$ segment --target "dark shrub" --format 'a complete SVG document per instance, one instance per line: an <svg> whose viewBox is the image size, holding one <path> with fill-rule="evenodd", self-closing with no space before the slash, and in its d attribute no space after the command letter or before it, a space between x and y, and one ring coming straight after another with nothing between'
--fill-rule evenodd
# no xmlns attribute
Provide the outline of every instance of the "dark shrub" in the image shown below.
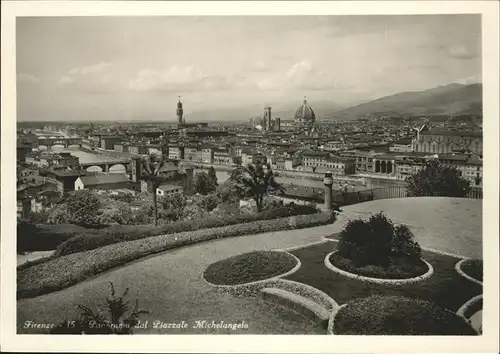
<svg viewBox="0 0 500 354"><path fill-rule="evenodd" d="M418 299L409 298L398 296L381 296L377 295L351 301L344 307L340 309L335 318L333 330L335 334L344 335L477 335L476 331L461 317L450 311L443 309L432 303Z"/></svg>
<svg viewBox="0 0 500 354"><path fill-rule="evenodd" d="M367 221L359 219L349 221L344 229L340 234L340 241L338 247L338 252L339 256L351 260L355 267L363 267L369 265L374 265L387 267L395 260L401 258L418 261L420 258L420 247L418 243L414 241L412 232L405 226L396 226L384 215L380 213L374 215Z"/></svg>

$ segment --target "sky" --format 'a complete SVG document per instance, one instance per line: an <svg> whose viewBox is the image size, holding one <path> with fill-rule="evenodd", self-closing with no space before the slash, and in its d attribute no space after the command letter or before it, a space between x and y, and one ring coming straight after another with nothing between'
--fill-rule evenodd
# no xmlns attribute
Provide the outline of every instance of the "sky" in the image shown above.
<svg viewBox="0 0 500 354"><path fill-rule="evenodd" d="M305 97L314 109L314 103L330 101L333 105L347 106L403 91L416 91L453 83L481 83L481 22L479 15L370 16L265 16L107 17L47 17L17 18L16 29L17 100L18 120L58 120L62 121L85 120L155 120L174 121L177 98L181 96L186 117L197 112L215 112L244 110L259 115L266 104L278 109L297 108Z"/></svg>

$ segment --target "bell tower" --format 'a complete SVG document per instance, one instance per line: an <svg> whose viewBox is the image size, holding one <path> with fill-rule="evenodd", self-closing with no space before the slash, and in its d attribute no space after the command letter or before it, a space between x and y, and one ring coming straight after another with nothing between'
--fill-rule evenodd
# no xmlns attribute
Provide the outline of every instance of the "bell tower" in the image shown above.
<svg viewBox="0 0 500 354"><path fill-rule="evenodd" d="M181 100L180 101L181 96L178 96L177 111L176 109L178 125L180 126L183 125L184 121L183 120L183 106Z"/></svg>

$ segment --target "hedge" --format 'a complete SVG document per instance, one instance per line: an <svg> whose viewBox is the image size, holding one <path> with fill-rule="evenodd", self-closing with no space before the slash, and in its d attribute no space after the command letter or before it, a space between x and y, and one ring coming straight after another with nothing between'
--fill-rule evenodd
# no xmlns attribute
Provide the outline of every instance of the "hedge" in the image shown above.
<svg viewBox="0 0 500 354"><path fill-rule="evenodd" d="M154 236L191 231L202 229L220 227L263 220L267 220L296 215L309 215L317 212L316 208L310 206L296 205L291 205L262 212L258 214L248 214L232 216L225 218L215 216L194 220L181 220L168 224L158 226L150 225L118 225L99 230L86 231L63 242L58 246L55 252L55 256L58 257L70 254L94 249L119 242L135 240Z"/></svg>
<svg viewBox="0 0 500 354"><path fill-rule="evenodd" d="M465 319L448 310L439 307L433 303L418 299L399 296L385 296L375 295L365 298L352 300L339 310L335 317L333 330L335 334L346 335L477 335L476 331L467 323Z"/></svg>
<svg viewBox="0 0 500 354"><path fill-rule="evenodd" d="M264 220L188 232L163 235L149 238L117 243L88 251L81 252L59 257L31 267L17 271L17 298L33 297L62 289L77 283L85 279L115 267L151 254L199 242L221 238L258 233L311 227L330 223L335 220L335 213L317 213L310 215L301 215L271 220Z"/></svg>

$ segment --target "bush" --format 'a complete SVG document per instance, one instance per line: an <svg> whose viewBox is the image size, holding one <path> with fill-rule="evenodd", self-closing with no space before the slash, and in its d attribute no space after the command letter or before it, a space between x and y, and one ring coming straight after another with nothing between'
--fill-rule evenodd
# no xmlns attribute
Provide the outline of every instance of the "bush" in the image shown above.
<svg viewBox="0 0 500 354"><path fill-rule="evenodd" d="M340 241L338 247L338 252L339 256L351 260L354 267L363 267L369 265L387 267L396 260L403 259L407 262L413 262L417 264L420 260L421 250L419 244L413 240L413 234L405 225L395 227L392 222L384 214L380 213L370 217L368 221L358 219L349 221L344 229L340 234Z"/></svg>
<svg viewBox="0 0 500 354"><path fill-rule="evenodd" d="M442 165L436 160L432 160L427 162L424 168L406 179L408 192L412 196L436 196L459 197L466 197L470 189L470 182L460 176L460 172L454 167L450 167Z"/></svg>
<svg viewBox="0 0 500 354"><path fill-rule="evenodd" d="M335 334L344 335L478 335L475 331L463 318L448 310L443 309L432 303L418 299L409 298L398 296L381 296L377 295L351 301L344 307L340 309L335 318L333 330Z"/></svg>
<svg viewBox="0 0 500 354"><path fill-rule="evenodd" d="M112 226L101 230L97 230L90 232L85 232L69 239L58 246L55 253L56 257L69 254L93 249L118 242L133 240L159 235L190 231L207 228L212 228L225 226L262 220L267 220L296 215L308 215L316 213L316 210L310 207L297 205L293 207L286 206L281 208L262 212L256 215L241 215L225 217L218 215L212 215L202 219L192 220L181 220L168 224L156 226L152 225L122 225Z"/></svg>
<svg viewBox="0 0 500 354"><path fill-rule="evenodd" d="M89 190L85 189L80 191L77 191L68 197L67 208L70 222L78 225L89 226L99 225L99 217L100 201L99 197Z"/></svg>
<svg viewBox="0 0 500 354"><path fill-rule="evenodd" d="M332 223L335 219L335 215L327 213L317 213L310 215L301 215L273 220L263 220L213 228L205 228L190 232L182 232L174 234L169 234L126 242L120 242L84 252L70 254L52 259L46 262L17 271L17 294L18 298L32 297L58 290L70 286L90 277L112 268L151 254L199 242L228 237L252 234L262 232L297 229ZM89 247L88 240L81 239L76 247ZM144 238L144 234L138 232L134 237ZM116 226L123 230L128 228L124 226Z"/></svg>
<svg viewBox="0 0 500 354"><path fill-rule="evenodd" d="M205 270L204 277L209 283L220 285L234 285L247 283L271 278L275 276L283 274L291 270L297 263L296 259L292 256L284 252L268 251L255 251L228 258L212 264Z"/></svg>

